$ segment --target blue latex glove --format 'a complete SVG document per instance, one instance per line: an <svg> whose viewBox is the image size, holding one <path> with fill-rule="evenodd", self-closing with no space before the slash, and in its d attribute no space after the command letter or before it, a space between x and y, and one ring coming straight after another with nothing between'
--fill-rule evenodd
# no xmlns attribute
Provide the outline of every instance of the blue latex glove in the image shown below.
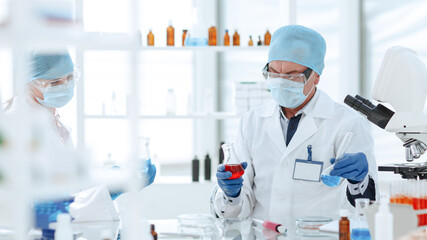
<svg viewBox="0 0 427 240"><path fill-rule="evenodd" d="M151 159L147 160L144 163L146 166L145 170L141 171L145 179L145 183L144 187L151 185L154 181L156 174L156 167L155 165L151 163Z"/></svg>
<svg viewBox="0 0 427 240"><path fill-rule="evenodd" d="M333 169L330 173L331 176L339 176L347 179L353 181L353 183L361 182L365 178L368 173L369 169L367 159L364 153L359 152L357 153L347 153L343 155L342 159L335 164ZM333 157L331 160L332 165L336 161Z"/></svg>
<svg viewBox="0 0 427 240"><path fill-rule="evenodd" d="M229 171L225 171L225 166L222 164L218 166L218 167L216 175L218 183L218 184L227 196L232 197L238 197L240 194L241 188L243 185L243 179L242 177L234 179L229 179L232 175L233 174ZM242 162L241 165L245 170L247 166L247 162Z"/></svg>
<svg viewBox="0 0 427 240"><path fill-rule="evenodd" d="M143 188L144 188L152 184L154 181L156 174L156 169L155 165L151 163L151 159L149 159L144 161L144 167L142 171L141 169L141 173L144 180L143 184L144 182ZM114 200L122 194L124 192L118 191L120 192L114 192L110 193L112 200ZM122 167L118 165L115 165L111 168L118 169L122 168Z"/></svg>

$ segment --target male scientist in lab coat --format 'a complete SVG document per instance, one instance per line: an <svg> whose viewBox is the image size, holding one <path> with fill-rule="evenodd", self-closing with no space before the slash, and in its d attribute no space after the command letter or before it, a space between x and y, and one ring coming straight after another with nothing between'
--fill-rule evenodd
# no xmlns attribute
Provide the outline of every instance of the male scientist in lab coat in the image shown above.
<svg viewBox="0 0 427 240"><path fill-rule="evenodd" d="M271 218L289 216L317 215L322 216L338 216L340 208L353 208L356 198L368 198L375 201L377 192L376 187L377 172L373 151L373 141L366 120L357 113L335 102L324 92L317 88L324 66L326 43L322 36L314 30L298 25L290 25L279 28L273 35L268 55L268 61L263 71L274 100L246 113L241 119L235 144L236 153L245 170L243 177L230 180L231 172L226 171L223 165L218 166L217 177L220 190L216 193L214 207L218 217L246 217ZM346 135L352 135L350 143L343 156L335 165L331 175L341 177L345 180L335 187L326 186L321 180L321 171L330 166L334 162L341 143ZM341 81L346 81L344 75Z"/></svg>

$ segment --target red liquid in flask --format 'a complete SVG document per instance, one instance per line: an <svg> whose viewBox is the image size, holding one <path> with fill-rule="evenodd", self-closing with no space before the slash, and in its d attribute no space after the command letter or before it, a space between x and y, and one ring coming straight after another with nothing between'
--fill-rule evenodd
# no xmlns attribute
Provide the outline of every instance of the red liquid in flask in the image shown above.
<svg viewBox="0 0 427 240"><path fill-rule="evenodd" d="M244 169L241 164L225 164L225 171L229 171L232 172L232 176L229 178L227 179L235 179L241 177L244 173Z"/></svg>

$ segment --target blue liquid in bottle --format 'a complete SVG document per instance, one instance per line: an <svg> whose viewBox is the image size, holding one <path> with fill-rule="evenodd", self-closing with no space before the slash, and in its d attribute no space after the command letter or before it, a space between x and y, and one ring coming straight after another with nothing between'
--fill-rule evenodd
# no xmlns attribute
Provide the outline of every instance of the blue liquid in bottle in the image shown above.
<svg viewBox="0 0 427 240"><path fill-rule="evenodd" d="M352 240L371 240L371 238L370 234L369 229L363 228L357 228L352 230L351 237Z"/></svg>
<svg viewBox="0 0 427 240"><path fill-rule="evenodd" d="M321 177L322 182L326 185L330 187L334 187L339 185L341 182L341 177L337 176L333 176L325 174L322 174Z"/></svg>

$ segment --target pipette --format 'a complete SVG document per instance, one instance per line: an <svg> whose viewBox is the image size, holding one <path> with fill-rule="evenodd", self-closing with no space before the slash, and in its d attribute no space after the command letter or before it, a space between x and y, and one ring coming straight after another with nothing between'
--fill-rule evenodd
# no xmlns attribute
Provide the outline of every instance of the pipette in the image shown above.
<svg viewBox="0 0 427 240"><path fill-rule="evenodd" d="M334 187L340 185L342 181L342 178L338 176L331 176L330 173L334 168L334 164L336 164L343 156L345 152L346 152L352 138L353 134L352 132L347 132L344 137L344 138L339 147L337 152L336 159L333 165L332 165L324 170L321 175L321 179L324 184L330 187Z"/></svg>
<svg viewBox="0 0 427 240"><path fill-rule="evenodd" d="M256 219L253 219L254 222L258 224L260 224L265 228L274 231L278 233L283 233L287 232L287 230L283 225L269 221L265 220L264 221Z"/></svg>

